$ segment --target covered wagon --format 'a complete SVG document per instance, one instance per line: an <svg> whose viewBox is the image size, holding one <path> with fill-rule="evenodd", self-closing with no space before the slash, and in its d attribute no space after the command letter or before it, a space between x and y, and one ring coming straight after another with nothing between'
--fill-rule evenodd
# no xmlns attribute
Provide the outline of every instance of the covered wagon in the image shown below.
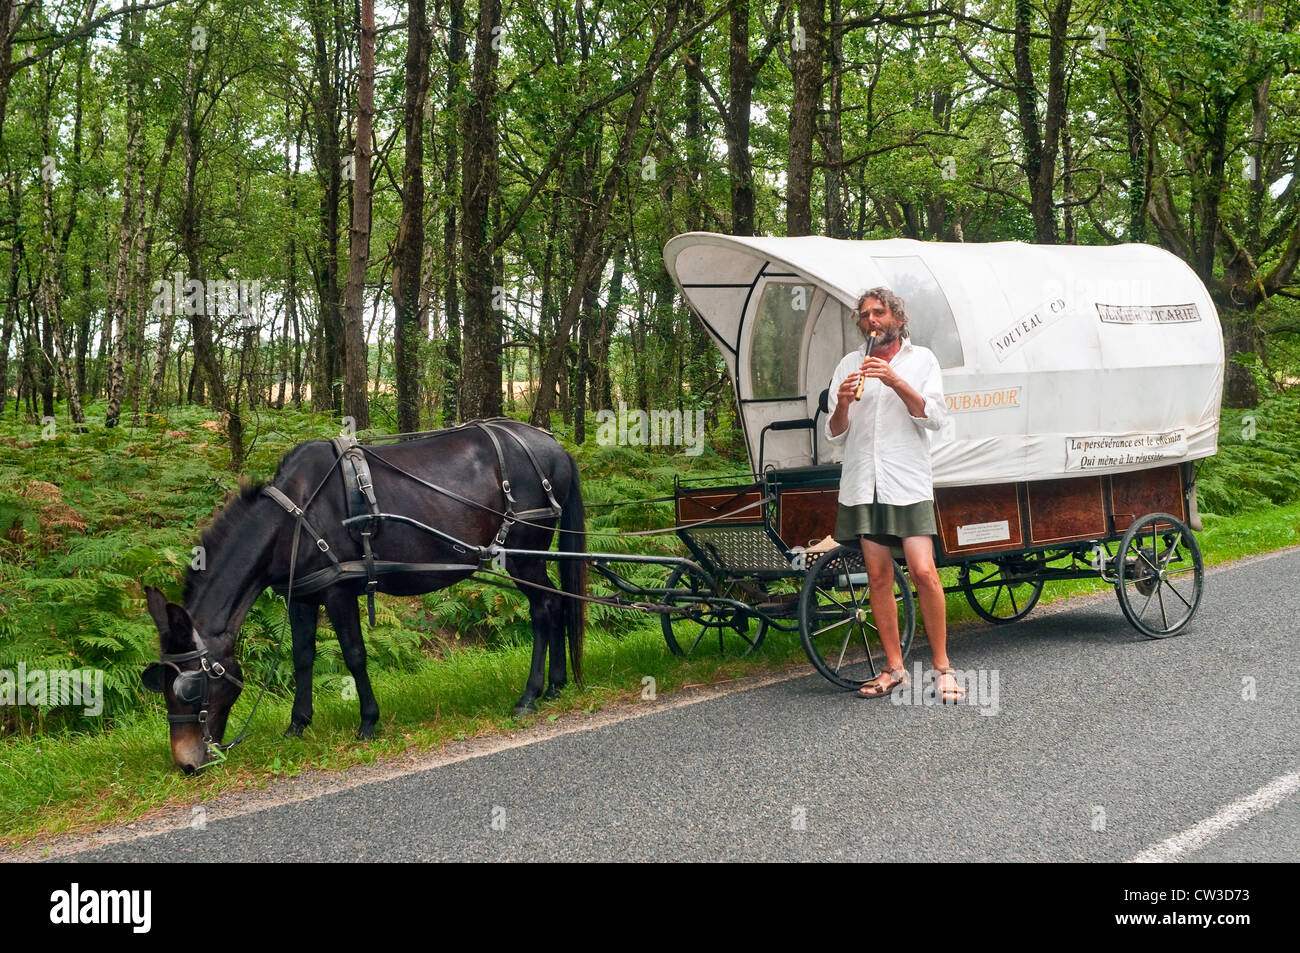
<svg viewBox="0 0 1300 953"><path fill-rule="evenodd" d="M1149 636L1173 635L1186 627L1199 603L1203 570L1196 538L1195 464L1216 452L1225 353L1217 312L1204 286L1184 262L1161 249L1138 244L1099 247L919 242L912 240L848 241L818 237L776 238L690 233L673 238L664 249L666 268L719 349L731 374L753 473L751 481L725 486L677 486L679 535L697 559L723 577L773 581L804 562L807 545L829 534L835 522L841 445L824 440L825 391L838 360L863 343L852 312L862 290L886 285L906 301L911 340L935 352L943 371L946 420L931 442L940 565L960 566L959 582L977 613L995 622L1015 621L1031 609L1047 579L1100 575L1115 585L1128 620ZM802 629L816 633L860 576L861 555L840 547L807 568ZM867 668L832 667L833 679L854 686L874 671L869 623L858 626ZM828 654L843 656L838 629ZM910 599L900 578L900 604Z"/></svg>

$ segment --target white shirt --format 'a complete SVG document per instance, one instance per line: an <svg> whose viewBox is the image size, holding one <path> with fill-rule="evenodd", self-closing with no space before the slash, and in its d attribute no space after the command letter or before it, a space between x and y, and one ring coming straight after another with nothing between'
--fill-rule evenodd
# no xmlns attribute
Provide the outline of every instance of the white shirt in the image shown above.
<svg viewBox="0 0 1300 953"><path fill-rule="evenodd" d="M838 501L847 506L873 503L873 497L886 504L905 505L933 499L933 491L928 432L941 429L945 416L941 369L938 360L928 348L911 344L907 338L890 362L891 368L924 398L924 417L912 417L898 394L878 379L868 378L860 401L852 403L848 410L848 428L838 436L831 435L829 415L824 426L824 437L832 443L846 441ZM862 366L866 344L842 358L833 374L827 401L831 417L835 414L838 389L845 378Z"/></svg>

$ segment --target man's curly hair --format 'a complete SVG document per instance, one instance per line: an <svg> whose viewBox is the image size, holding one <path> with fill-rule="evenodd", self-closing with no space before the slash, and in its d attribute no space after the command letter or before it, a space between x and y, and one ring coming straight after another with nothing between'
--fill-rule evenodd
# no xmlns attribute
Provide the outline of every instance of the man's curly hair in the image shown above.
<svg viewBox="0 0 1300 953"><path fill-rule="evenodd" d="M855 315L860 327L860 317L862 308L868 298L876 298L889 308L894 318L899 324L899 336L905 338L910 337L907 324L908 320L903 299L884 286L878 286L867 290L860 294L855 305Z"/></svg>

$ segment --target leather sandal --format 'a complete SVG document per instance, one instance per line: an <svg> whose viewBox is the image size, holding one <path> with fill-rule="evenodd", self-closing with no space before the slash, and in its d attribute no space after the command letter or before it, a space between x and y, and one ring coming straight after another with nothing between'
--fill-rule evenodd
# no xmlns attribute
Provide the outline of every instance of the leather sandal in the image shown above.
<svg viewBox="0 0 1300 953"><path fill-rule="evenodd" d="M966 698L966 689L956 677L954 669L949 667L936 669L936 688L943 704L954 704ZM955 687L951 688L939 688L941 681L944 675L951 676Z"/></svg>
<svg viewBox="0 0 1300 953"><path fill-rule="evenodd" d="M890 694L894 688L908 685L909 679L906 671L903 667L896 669L885 669L875 678L868 681L861 686L856 694L861 698L871 698L884 697ZM888 676L889 681L885 681Z"/></svg>

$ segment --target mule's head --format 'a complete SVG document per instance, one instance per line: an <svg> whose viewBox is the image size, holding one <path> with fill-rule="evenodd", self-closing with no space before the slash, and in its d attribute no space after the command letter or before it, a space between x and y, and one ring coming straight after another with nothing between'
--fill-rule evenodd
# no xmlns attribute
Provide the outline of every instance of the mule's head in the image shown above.
<svg viewBox="0 0 1300 953"><path fill-rule="evenodd" d="M146 587L146 597L149 611L159 631L160 660L147 666L142 673L142 680L147 690L163 693L168 713L171 751L178 767L187 774L195 773L212 760L213 755L208 742L219 743L223 737L230 710L242 690L242 672L233 655L234 639L223 633L216 637L205 636L199 632L188 612L181 606L168 602L159 589Z"/></svg>

